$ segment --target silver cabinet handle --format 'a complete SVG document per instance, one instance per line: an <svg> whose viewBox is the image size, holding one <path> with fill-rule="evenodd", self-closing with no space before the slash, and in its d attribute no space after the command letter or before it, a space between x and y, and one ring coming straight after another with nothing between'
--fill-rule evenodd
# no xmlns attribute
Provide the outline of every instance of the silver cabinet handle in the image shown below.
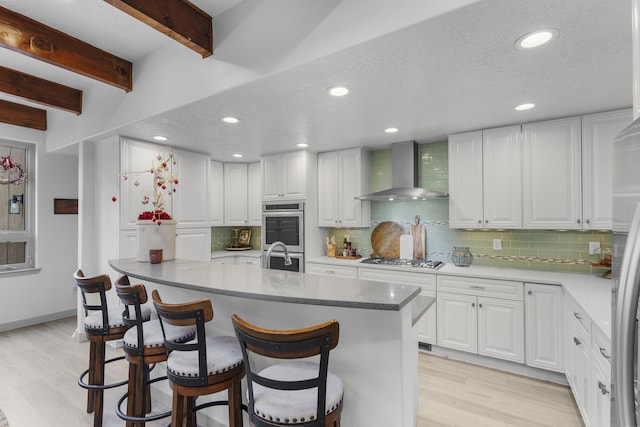
<svg viewBox="0 0 640 427"><path fill-rule="evenodd" d="M487 220L485 220L485 223L489 223L489 221Z"/></svg>
<svg viewBox="0 0 640 427"><path fill-rule="evenodd" d="M325 270L325 273L331 274L335 274L335 271L331 270Z"/></svg>
<svg viewBox="0 0 640 427"><path fill-rule="evenodd" d="M577 219L577 223L580 224L581 222L581 220L579 219Z"/></svg>
<svg viewBox="0 0 640 427"><path fill-rule="evenodd" d="M599 380L598 383L598 387L601 391L602 395L605 395L610 393L605 384L603 383Z"/></svg>
<svg viewBox="0 0 640 427"><path fill-rule="evenodd" d="M611 356L606 354L605 350L606 350L605 348L598 346L601 354L605 359L610 360L611 358Z"/></svg>
<svg viewBox="0 0 640 427"><path fill-rule="evenodd" d="M470 304L473 306L471 307L475 307L475 303Z"/></svg>
<svg viewBox="0 0 640 427"><path fill-rule="evenodd" d="M482 220L478 220L478 224L481 224L482 222Z"/></svg>
<svg viewBox="0 0 640 427"><path fill-rule="evenodd" d="M587 223L585 224L590 224L590 220L588 219L587 218L585 222Z"/></svg>
<svg viewBox="0 0 640 427"><path fill-rule="evenodd" d="M574 317L579 320L582 320L582 317L578 314L580 313L574 312L573 313Z"/></svg>
<svg viewBox="0 0 640 427"><path fill-rule="evenodd" d="M528 291L528 295L532 295L533 292L530 290Z"/></svg>
<svg viewBox="0 0 640 427"><path fill-rule="evenodd" d="M574 342L576 346L577 346L581 345L581 341L578 338L574 336L573 339Z"/></svg>
<svg viewBox="0 0 640 427"><path fill-rule="evenodd" d="M486 288L483 286L475 285L471 285L470 288L472 289L476 289L483 290Z"/></svg>
<svg viewBox="0 0 640 427"><path fill-rule="evenodd" d="M482 303L479 303L479 308L482 308L483 307Z"/></svg>

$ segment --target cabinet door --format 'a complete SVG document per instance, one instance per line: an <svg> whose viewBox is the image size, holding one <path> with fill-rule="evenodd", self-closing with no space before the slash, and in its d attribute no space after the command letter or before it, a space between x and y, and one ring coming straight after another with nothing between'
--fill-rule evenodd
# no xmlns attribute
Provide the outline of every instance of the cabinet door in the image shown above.
<svg viewBox="0 0 640 427"><path fill-rule="evenodd" d="M523 321L524 311L523 302L478 297L478 354L518 362L524 362L524 325Z"/></svg>
<svg viewBox="0 0 640 427"><path fill-rule="evenodd" d="M261 259L260 257L238 256L236 258L236 264L240 265L251 266L255 266L260 267L261 265Z"/></svg>
<svg viewBox="0 0 640 427"><path fill-rule="evenodd" d="M483 173L483 215L485 228L522 228L522 195L521 178L522 174L521 161L522 148L520 126L502 127L483 131L483 142L482 153L483 165L482 169Z"/></svg>
<svg viewBox="0 0 640 427"><path fill-rule="evenodd" d="M592 395L590 387L591 379L591 353L589 347L589 337L584 331L581 325L575 320L570 317L568 319L568 333L566 339L566 374L578 406L587 426L591 425L589 418L590 396Z"/></svg>
<svg viewBox="0 0 640 427"><path fill-rule="evenodd" d="M210 227L203 228L176 229L176 258L197 260L200 261L210 261L211 255L211 230Z"/></svg>
<svg viewBox="0 0 640 427"><path fill-rule="evenodd" d="M323 227L331 227L338 226L339 214L338 208L339 200L339 181L340 183L338 168L339 167L338 152L327 152L318 155L318 226Z"/></svg>
<svg viewBox="0 0 640 427"><path fill-rule="evenodd" d="M437 292L437 342L439 346L470 352L477 353L477 309L476 296L470 296Z"/></svg>
<svg viewBox="0 0 640 427"><path fill-rule="evenodd" d="M282 186L281 181L282 159L280 155L274 155L261 158L262 180L262 197L264 201L273 200L279 200L281 197L281 188Z"/></svg>
<svg viewBox="0 0 640 427"><path fill-rule="evenodd" d="M437 344L437 303L433 303L429 308L422 318L417 322L418 340L421 342L433 344ZM420 295L436 298L436 292L427 290L423 290Z"/></svg>
<svg viewBox="0 0 640 427"><path fill-rule="evenodd" d="M224 171L222 162L211 160L210 163L210 180L209 215L210 226L222 226L224 223Z"/></svg>
<svg viewBox="0 0 640 427"><path fill-rule="evenodd" d="M241 163L224 163L224 196L225 225L230 226L246 226L248 222L247 215L248 210L247 201L247 164Z"/></svg>
<svg viewBox="0 0 640 427"><path fill-rule="evenodd" d="M179 224L191 226L200 226L207 225L207 213L208 207L207 194L209 194L209 182L207 171L209 167L210 159L204 155L181 150L175 150L176 162L175 167L178 171L173 173L178 177L179 183L176 187L176 193L171 197L175 198L174 210L175 218Z"/></svg>
<svg viewBox="0 0 640 427"><path fill-rule="evenodd" d="M261 226L262 224L261 184L260 180L261 176L261 166L259 162L256 162L248 164L248 185L247 189L248 205L248 225L253 226Z"/></svg>
<svg viewBox="0 0 640 427"><path fill-rule="evenodd" d="M592 410L589 416L591 422L590 425L594 427L608 427L610 424L611 406L610 379L596 364L592 364L592 376L593 380L591 384L591 392Z"/></svg>
<svg viewBox="0 0 640 427"><path fill-rule="evenodd" d="M354 198L368 192L368 186L363 187L363 180L369 177L363 177L363 168L368 169L363 164L363 153L361 149L352 149L340 151L339 179L338 183L339 189L338 217L340 222L340 227L362 227L370 225L370 215L367 210L371 202L356 200Z"/></svg>
<svg viewBox="0 0 640 427"><path fill-rule="evenodd" d="M307 153L304 151L297 151L293 152L282 154L282 194L284 199L304 199L306 195L306 181L307 159Z"/></svg>
<svg viewBox="0 0 640 427"><path fill-rule="evenodd" d="M583 116L582 119L582 163L583 213L584 221L583 228L590 229L612 229L612 192L613 160L613 140L632 120L632 113L630 109Z"/></svg>
<svg viewBox="0 0 640 427"><path fill-rule="evenodd" d="M158 155L168 159L171 149L165 146L134 141L123 139L121 146L121 173L128 176L128 180L120 179L120 200L121 228L134 228L139 214L145 211L153 210L152 203L142 204L143 196L153 199L153 175L149 171ZM173 197L164 196L165 211L174 217L173 206ZM136 181L140 185L135 185Z"/></svg>
<svg viewBox="0 0 640 427"><path fill-rule="evenodd" d="M482 132L478 131L449 136L448 144L449 168L449 220L451 228L483 228L483 213L482 164Z"/></svg>
<svg viewBox="0 0 640 427"><path fill-rule="evenodd" d="M325 264L321 263L307 262L305 268L305 272L307 273L330 276L337 277L352 278L356 279L358 275L356 266L344 266L332 264Z"/></svg>
<svg viewBox="0 0 640 427"><path fill-rule="evenodd" d="M582 225L581 178L581 138L580 117L569 118L528 124L523 125L523 227L527 229L580 229Z"/></svg>
<svg viewBox="0 0 640 427"><path fill-rule="evenodd" d="M526 319L525 324L526 352L526 365L564 373L564 346L563 295L562 286L545 285L526 283L525 288Z"/></svg>

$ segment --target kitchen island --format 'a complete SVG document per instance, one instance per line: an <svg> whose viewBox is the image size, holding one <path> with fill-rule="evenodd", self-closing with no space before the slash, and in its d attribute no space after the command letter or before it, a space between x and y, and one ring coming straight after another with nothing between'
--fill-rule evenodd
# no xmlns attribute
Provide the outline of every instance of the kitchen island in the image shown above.
<svg viewBox="0 0 640 427"><path fill-rule="evenodd" d="M111 267L121 274L144 281L149 293L151 289L158 289L164 301L171 303L188 301L203 297L211 298L215 314L209 333L220 335L234 334L230 318L234 312L251 323L272 329L290 329L311 326L333 318L340 322L340 341L330 356L330 369L342 378L345 386L342 425L351 425L415 427L418 397L418 359L416 322L433 302L432 298L419 296L421 288L416 286L348 279L276 270L267 270L250 266L212 263L179 259L158 264L141 263L131 258L108 261ZM226 422L225 412L212 408L205 411L210 418L208 425ZM168 394L170 389L157 387Z"/></svg>

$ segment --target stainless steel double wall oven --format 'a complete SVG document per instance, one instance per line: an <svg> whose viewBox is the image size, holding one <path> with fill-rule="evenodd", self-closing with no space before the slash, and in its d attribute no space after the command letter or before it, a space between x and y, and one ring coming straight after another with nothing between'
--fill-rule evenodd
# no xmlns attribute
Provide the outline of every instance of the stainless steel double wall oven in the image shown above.
<svg viewBox="0 0 640 427"><path fill-rule="evenodd" d="M263 204L262 225L262 237L263 263L269 262L265 256L268 249L271 244L277 241L282 242L286 246L292 261L291 265L284 265L284 253L281 248L275 248L271 255L270 268L275 269L304 272L304 202L296 201L290 202L275 202Z"/></svg>

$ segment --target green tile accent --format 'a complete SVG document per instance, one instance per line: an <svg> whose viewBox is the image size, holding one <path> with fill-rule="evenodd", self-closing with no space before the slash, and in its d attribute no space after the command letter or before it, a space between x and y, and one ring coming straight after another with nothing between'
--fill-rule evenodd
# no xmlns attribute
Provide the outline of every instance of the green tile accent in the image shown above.
<svg viewBox="0 0 640 427"><path fill-rule="evenodd" d="M250 243L254 249L261 249L261 227L236 227L225 226L221 227L211 227L211 250L214 251L224 250L229 245L233 231L232 230L236 228L249 229L251 230Z"/></svg>

